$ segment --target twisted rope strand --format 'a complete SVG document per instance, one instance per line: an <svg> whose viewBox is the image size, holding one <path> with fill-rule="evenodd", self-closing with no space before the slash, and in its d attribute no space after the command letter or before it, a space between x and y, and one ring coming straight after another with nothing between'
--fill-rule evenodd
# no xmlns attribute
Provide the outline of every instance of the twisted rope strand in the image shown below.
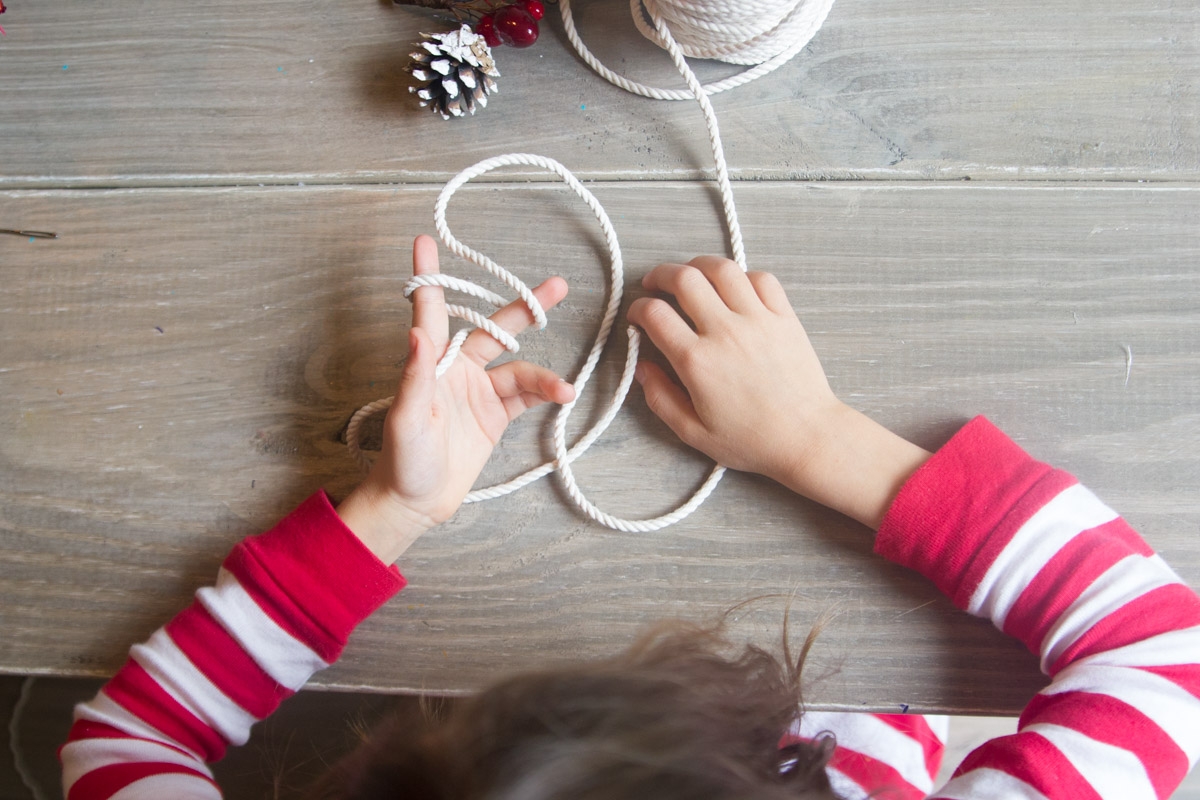
<svg viewBox="0 0 1200 800"><path fill-rule="evenodd" d="M716 168L717 179L734 259L744 272L748 269L740 226L735 206L716 115L709 99L697 77L686 62L685 57L662 18L656 15L653 21L672 60L699 104L704 116Z"/></svg>

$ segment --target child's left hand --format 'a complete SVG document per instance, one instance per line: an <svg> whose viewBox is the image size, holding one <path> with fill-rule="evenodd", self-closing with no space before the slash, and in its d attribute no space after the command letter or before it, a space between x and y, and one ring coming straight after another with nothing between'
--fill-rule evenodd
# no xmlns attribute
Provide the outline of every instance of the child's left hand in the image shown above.
<svg viewBox="0 0 1200 800"><path fill-rule="evenodd" d="M409 355L395 400L386 418L382 452L364 482L338 506L338 513L346 523L385 564L395 561L424 531L448 519L460 507L508 424L525 411L545 402L566 403L574 398L574 388L550 370L524 361L512 361L487 370L488 363L503 353L503 346L483 330L472 331L457 358L439 380L434 371L449 342L448 317L441 287L421 287L413 293L413 326L409 338ZM437 245L431 237L419 236L414 243L414 275L438 273ZM532 317L519 300L496 312L491 318L504 330L515 334L532 324ZM567 284L555 276L532 290L544 309L550 309L566 296Z"/></svg>

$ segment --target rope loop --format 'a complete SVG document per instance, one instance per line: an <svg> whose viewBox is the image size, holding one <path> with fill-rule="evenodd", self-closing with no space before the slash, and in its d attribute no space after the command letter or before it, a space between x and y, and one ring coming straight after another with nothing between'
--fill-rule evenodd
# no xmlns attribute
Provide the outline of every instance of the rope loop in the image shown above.
<svg viewBox="0 0 1200 800"><path fill-rule="evenodd" d="M463 502L469 503L501 497L523 487L556 470L569 496L588 517L610 528L630 532L649 532L676 523L698 508L717 485L725 468L716 466L698 490L677 509L653 519L629 520L606 513L589 500L579 487L571 466L607 429L620 410L630 389L639 354L640 334L633 325L627 328L628 345L626 360L618 385L599 420L569 449L566 442L566 426L570 416L593 373L608 340L621 305L624 283L623 260L616 232L606 212L594 195L561 163L542 156L529 154L509 154L486 159L459 173L444 187L435 205L435 227L447 249L504 282L526 304L541 330L546 324L545 312L526 284L513 273L454 237L445 218L451 197L470 180L504 166L534 166L559 176L591 209L603 233L609 256L609 289L604 314L590 352L574 380L576 399L558 409L554 424L555 459L539 465L506 482L471 491ZM503 297L473 282L446 274L419 275L406 283L404 293L407 298L422 286L437 286L479 298L498 308L506 303ZM520 348L516 339L474 310L447 303L447 313L489 333L514 354ZM347 445L359 462L368 467L370 463L359 444L362 423L367 417L390 408L393 398L383 398L363 407L353 416L347 430ZM439 377L452 365L471 329L457 331L436 369Z"/></svg>

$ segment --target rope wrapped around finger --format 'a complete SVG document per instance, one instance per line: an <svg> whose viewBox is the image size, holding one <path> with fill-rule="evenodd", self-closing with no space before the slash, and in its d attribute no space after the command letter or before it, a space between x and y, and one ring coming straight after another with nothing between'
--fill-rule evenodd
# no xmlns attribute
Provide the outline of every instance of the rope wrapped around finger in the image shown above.
<svg viewBox="0 0 1200 800"><path fill-rule="evenodd" d="M452 253L480 267L512 289L529 310L539 331L547 325L546 313L528 286L511 272L488 257L456 239L445 220L450 197L465 183L497 168L514 165L533 166L555 174L589 206L603 231L609 258L609 289L605 310L589 354L573 382L577 398L562 406L555 417L553 436L555 459L533 468L508 481L472 491L464 501L468 503L504 496L556 471L568 495L586 516L610 528L628 532L655 531L679 521L697 509L718 484L725 468L716 465L699 489L684 503L669 513L651 519L629 520L602 511L584 495L570 465L602 435L618 414L628 393L638 359L640 335L634 326L627 327L628 349L620 380L600 419L569 449L566 443L567 422L596 367L613 328L622 301L624 281L623 261L616 232L605 210L591 192L560 163L546 157L528 154L509 154L487 159L461 172L444 187L435 205L435 226L442 241ZM408 298L420 287L435 286L481 299L497 308L505 304L505 298L475 283L451 275L435 274L416 276L405 285L404 294ZM447 313L489 333L509 351L515 353L520 349L519 342L477 311L455 304L446 304ZM363 465L370 463L359 444L363 420L390 407L393 398L383 398L362 407L352 418L347 430L347 446ZM456 333L436 367L439 378L454 362L471 329L465 328Z"/></svg>

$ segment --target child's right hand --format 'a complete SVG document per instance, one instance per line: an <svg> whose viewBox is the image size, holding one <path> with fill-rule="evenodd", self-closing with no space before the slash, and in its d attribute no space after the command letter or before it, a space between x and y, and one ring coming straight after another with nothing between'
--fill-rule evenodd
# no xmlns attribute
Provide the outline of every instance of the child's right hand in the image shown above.
<svg viewBox="0 0 1200 800"><path fill-rule="evenodd" d="M819 432L828 427L827 419L839 413L839 406L809 340L776 277L765 272L743 273L734 261L705 255L687 264L661 264L643 278L645 289L673 295L691 325L663 298L639 298L630 307L629 320L643 329L671 364L684 386L677 385L655 364L643 360L637 374L650 408L688 444L701 450L727 467L760 473L786 483L786 477L800 471L820 442Z"/></svg>
<svg viewBox="0 0 1200 800"><path fill-rule="evenodd" d="M876 529L901 484L930 455L841 403L833 393L806 334L777 279L767 273L743 273L734 261L705 255L685 264L662 264L646 275L642 283L646 289L674 295L687 320L662 298L640 298L631 305L628 315L663 353L684 386L677 385L659 366L643 360L636 373L650 407L684 441L727 467L763 474Z"/></svg>

